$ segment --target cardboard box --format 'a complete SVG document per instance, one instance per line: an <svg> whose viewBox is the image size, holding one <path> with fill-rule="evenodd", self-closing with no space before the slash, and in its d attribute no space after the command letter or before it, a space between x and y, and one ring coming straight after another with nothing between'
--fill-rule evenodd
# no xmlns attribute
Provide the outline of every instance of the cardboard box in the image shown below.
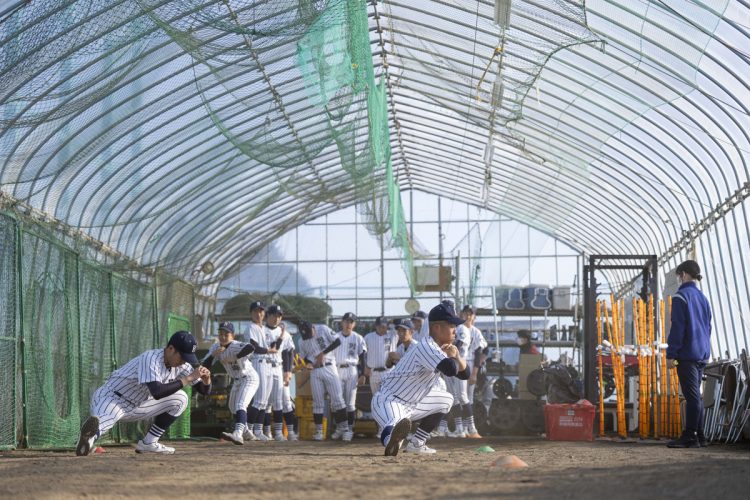
<svg viewBox="0 0 750 500"><path fill-rule="evenodd" d="M309 370L303 369L294 373L295 385L296 392L295 393L296 396L312 396L312 390L310 381L310 377L311 371Z"/></svg>
<svg viewBox="0 0 750 500"><path fill-rule="evenodd" d="M540 354L521 354L519 361L519 377L518 381L519 393L519 399L536 399L536 397L527 390L527 379L529 374L533 371L541 367L542 355Z"/></svg>

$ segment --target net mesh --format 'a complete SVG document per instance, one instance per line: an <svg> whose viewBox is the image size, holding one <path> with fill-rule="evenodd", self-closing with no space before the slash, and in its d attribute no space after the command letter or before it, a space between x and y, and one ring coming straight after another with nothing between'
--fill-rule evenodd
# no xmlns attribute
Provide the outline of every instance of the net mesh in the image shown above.
<svg viewBox="0 0 750 500"><path fill-rule="evenodd" d="M0 449L15 447L17 440L17 435L21 430L17 423L22 421L20 413L21 407L19 403L21 394L20 377L21 366L18 360L17 351L18 347L17 334L16 273L15 225L12 219L0 214L0 378L3 382L4 390L0 391Z"/></svg>
<svg viewBox="0 0 750 500"><path fill-rule="evenodd" d="M7 388L0 396L0 448L11 448L21 445L37 448L70 448L75 445L82 420L88 416L91 398L95 390L102 385L112 371L146 350L164 346L169 332L176 328L172 320L158 336L156 326L160 317L171 317L172 311L182 314L178 329L189 330L193 309L193 287L172 277L169 285L161 287L168 310L156 310L155 285L147 280L120 275L100 263L82 259L81 253L68 246L65 238L54 239L55 231L31 219L18 220L0 213L0 374ZM119 423L101 442L132 441L142 438L150 422ZM189 411L170 436L177 438L189 437ZM89 248L88 255L93 255L96 250Z"/></svg>
<svg viewBox="0 0 750 500"><path fill-rule="evenodd" d="M23 233L21 243L23 250L21 275L23 285L22 294L23 328L24 386L25 390L27 442L30 447L71 446L75 444L81 420L80 351L78 324L76 260L74 255L51 242L30 233Z"/></svg>
<svg viewBox="0 0 750 500"><path fill-rule="evenodd" d="M376 89L366 0L237 0L164 2L160 0L54 0L25 4L0 24L0 145L3 182L12 187L13 195L88 233L147 267L160 267L174 276L191 277L196 265L241 242L249 254L267 242L247 229L281 206L296 206L274 222L280 232L307 219L312 211L357 200L371 233L380 236L390 231L393 190L385 176L389 156L388 111L383 84ZM258 178L263 182L239 215L236 206L220 205L197 213L194 208L217 196L237 195L234 185L255 186ZM409 249L402 235L382 238L385 246ZM218 270L206 280L220 281L223 263L214 257ZM192 213L190 228L185 228L182 217ZM189 148L189 154L175 154L181 146ZM353 194L341 189L341 185L353 186Z"/></svg>

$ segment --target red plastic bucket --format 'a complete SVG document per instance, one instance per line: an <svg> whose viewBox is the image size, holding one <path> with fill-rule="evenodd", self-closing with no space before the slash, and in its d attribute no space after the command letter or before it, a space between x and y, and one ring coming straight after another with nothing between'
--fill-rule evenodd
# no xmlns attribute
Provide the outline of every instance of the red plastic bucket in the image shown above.
<svg viewBox="0 0 750 500"><path fill-rule="evenodd" d="M580 403L572 404L549 404L544 407L547 440L574 441L593 441L593 425L596 412L596 408L592 404L585 400Z"/></svg>

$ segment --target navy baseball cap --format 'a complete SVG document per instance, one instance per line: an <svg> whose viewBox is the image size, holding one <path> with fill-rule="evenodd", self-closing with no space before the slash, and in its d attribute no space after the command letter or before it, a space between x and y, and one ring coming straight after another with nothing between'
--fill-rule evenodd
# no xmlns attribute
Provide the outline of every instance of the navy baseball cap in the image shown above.
<svg viewBox="0 0 750 500"><path fill-rule="evenodd" d="M394 320L394 325L398 330L398 328L402 328L410 330L414 330L414 326L410 319L398 319Z"/></svg>
<svg viewBox="0 0 750 500"><path fill-rule="evenodd" d="M193 335L186 331L178 331L171 336L167 345L170 345L174 347L176 351L180 353L183 361L195 366L199 364L197 357L195 353L197 349L197 343Z"/></svg>
<svg viewBox="0 0 750 500"><path fill-rule="evenodd" d="M233 334L235 333L234 326L231 322L221 322L218 327L219 331L223 330Z"/></svg>
<svg viewBox="0 0 750 500"><path fill-rule="evenodd" d="M418 310L412 315L411 319L420 319L422 320L427 319L427 315L424 311L420 310Z"/></svg>
<svg viewBox="0 0 750 500"><path fill-rule="evenodd" d="M342 317L342 321L357 321L357 318L355 314L351 312L346 312Z"/></svg>
<svg viewBox="0 0 750 500"><path fill-rule="evenodd" d="M468 312L472 314L476 314L476 311L473 305L467 304L462 308L462 312L466 313L467 312Z"/></svg>
<svg viewBox="0 0 750 500"><path fill-rule="evenodd" d="M313 334L313 327L311 323L307 321L301 321L299 325L299 329L303 339L311 338Z"/></svg>
<svg viewBox="0 0 750 500"><path fill-rule="evenodd" d="M273 304L273 305L269 306L265 313L268 315L276 315L283 316L283 312L281 307L279 305Z"/></svg>
<svg viewBox="0 0 750 500"><path fill-rule="evenodd" d="M383 317L379 317L375 319L375 324L376 326L383 325L387 325L388 323L388 322L387 318Z"/></svg>
<svg viewBox="0 0 750 500"><path fill-rule="evenodd" d="M251 302L249 308L250 312L254 311L256 309L260 309L265 310L265 304L261 301L253 301L255 302Z"/></svg>
<svg viewBox="0 0 750 500"><path fill-rule="evenodd" d="M428 317L430 323L441 321L448 322L456 326L464 323L464 320L456 315L454 305L452 301L445 300L430 310Z"/></svg>

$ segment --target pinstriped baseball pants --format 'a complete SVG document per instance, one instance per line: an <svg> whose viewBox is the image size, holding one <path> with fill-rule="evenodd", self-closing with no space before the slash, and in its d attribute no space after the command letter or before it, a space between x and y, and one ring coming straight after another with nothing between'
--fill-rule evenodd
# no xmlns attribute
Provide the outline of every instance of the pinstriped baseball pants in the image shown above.
<svg viewBox="0 0 750 500"><path fill-rule="evenodd" d="M267 363L264 359L254 358L252 360L252 366L258 374L259 382L258 388L252 402L252 406L260 410L264 411L268 409L273 386L273 368L271 363Z"/></svg>
<svg viewBox="0 0 750 500"><path fill-rule="evenodd" d="M414 421L419 420L429 415L437 413L448 413L453 403L453 396L448 392L434 386L428 394L415 405L404 403L398 399L390 395L384 395L381 391L374 395L372 402L372 414L380 429L394 425L400 420L404 418L409 418Z"/></svg>
<svg viewBox="0 0 750 500"><path fill-rule="evenodd" d="M228 402L228 408L234 413L241 410L245 411L249 405L257 391L259 384L258 374L253 370L251 374L239 378L235 378L232 385Z"/></svg>
<svg viewBox="0 0 750 500"><path fill-rule="evenodd" d="M332 365L325 366L313 369L310 379L313 398L313 413L323 414L325 407L325 394L328 393L334 412L346 407L341 392L341 388L340 381L336 367Z"/></svg>
<svg viewBox="0 0 750 500"><path fill-rule="evenodd" d="M338 368L339 375L341 382L342 397L346 405L347 411L356 411L356 400L358 380L359 377L356 366L343 367Z"/></svg>
<svg viewBox="0 0 750 500"><path fill-rule="evenodd" d="M178 390L176 393L158 400L151 398L137 406L121 397L116 395L106 386L101 386L94 394L91 404L91 415L99 418L99 436L101 437L119 421L128 422L144 420L165 413L175 416L181 415L189 405L188 395L182 390Z"/></svg>
<svg viewBox="0 0 750 500"><path fill-rule="evenodd" d="M272 370L272 386L270 402L273 411L283 410L285 413L293 410L289 387L284 385L283 378L283 370L282 366L278 366Z"/></svg>

